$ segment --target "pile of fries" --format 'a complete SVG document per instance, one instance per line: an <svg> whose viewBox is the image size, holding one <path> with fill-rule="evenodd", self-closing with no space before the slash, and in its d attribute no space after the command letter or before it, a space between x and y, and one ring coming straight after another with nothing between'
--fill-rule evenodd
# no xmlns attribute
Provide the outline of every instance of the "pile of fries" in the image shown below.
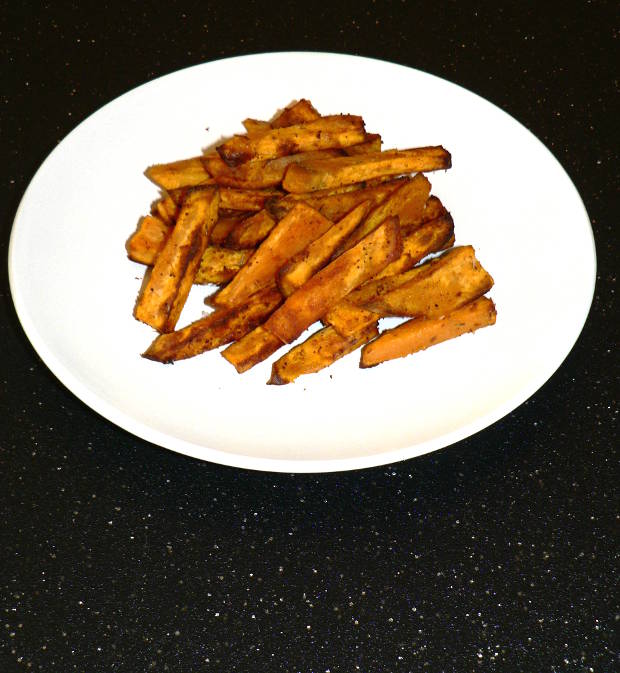
<svg viewBox="0 0 620 673"><path fill-rule="evenodd" d="M274 362L268 384L288 384L301 375L318 371L361 347L360 367L364 368L407 355L496 322L494 301L484 296L494 282L478 261L471 245L454 247L454 224L450 214L434 194L424 173L451 167L451 156L442 146L382 151L380 135L366 132L363 118L351 114L321 116L309 101L303 99L282 110L270 121L244 120L245 131L196 157L149 167L145 175L161 189L161 195L125 245L130 259L148 266L133 315L160 332L142 356L165 364L227 345L220 353L240 374L292 343L318 321L321 327ZM214 310L179 330L176 325L190 290L194 284L213 284L219 287L204 300ZM404 319L395 327L379 331L379 319L390 316Z"/></svg>

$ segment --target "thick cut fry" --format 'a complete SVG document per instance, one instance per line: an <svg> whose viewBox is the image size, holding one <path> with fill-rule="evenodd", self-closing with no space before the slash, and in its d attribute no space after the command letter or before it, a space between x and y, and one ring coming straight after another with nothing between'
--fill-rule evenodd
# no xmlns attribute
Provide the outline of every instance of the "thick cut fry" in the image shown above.
<svg viewBox="0 0 620 673"><path fill-rule="evenodd" d="M364 346L361 353L360 367L365 368L374 366L388 360L402 357L425 349L431 346L486 326L493 325L496 320L496 310L493 301L486 297L481 297L452 311L440 318L415 318L382 333L378 338Z"/></svg>
<svg viewBox="0 0 620 673"><path fill-rule="evenodd" d="M339 359L355 350L375 337L378 332L376 323L367 325L350 337L344 337L339 334L331 327L326 327L316 332L305 341L289 350L285 355L273 363L269 384L281 385L290 383L302 375L317 372L329 366Z"/></svg>
<svg viewBox="0 0 620 673"><path fill-rule="evenodd" d="M397 216L401 226L419 222L423 216L424 208L430 193L431 185L427 178L423 174L419 173L412 178L403 182L401 186L375 207L369 215L342 245L341 252L353 246L366 235L375 229L386 217Z"/></svg>
<svg viewBox="0 0 620 673"><path fill-rule="evenodd" d="M244 266L226 287L216 294L212 301L216 306L231 306L241 302L258 290L275 283L276 275L281 266L309 243L324 233L333 223L308 205L300 203L272 229L269 235L260 245L256 251Z"/></svg>
<svg viewBox="0 0 620 673"><path fill-rule="evenodd" d="M212 180L203 163L203 157L194 157L191 158L163 164L157 164L149 167L145 172L146 177L163 189L168 190L205 184L213 181Z"/></svg>
<svg viewBox="0 0 620 673"><path fill-rule="evenodd" d="M151 210L151 214L158 217L167 224L173 225L178 214L178 207L168 194L164 194L152 204Z"/></svg>
<svg viewBox="0 0 620 673"><path fill-rule="evenodd" d="M250 136L259 135L272 128L271 124L267 121L247 118L242 123L249 137Z"/></svg>
<svg viewBox="0 0 620 673"><path fill-rule="evenodd" d="M276 289L269 288L260 291L248 299L246 303L236 307L218 309L206 316L177 331L159 335L144 353L143 357L164 363L188 358L239 339L255 328L281 303L282 297Z"/></svg>
<svg viewBox="0 0 620 673"><path fill-rule="evenodd" d="M222 356L234 366L238 373L242 373L248 370L256 364L266 359L282 346L283 342L262 326L259 326L237 341L230 345L221 352Z"/></svg>
<svg viewBox="0 0 620 673"><path fill-rule="evenodd" d="M331 227L321 236L311 243L302 251L296 255L280 269L277 280L278 286L284 295L288 296L301 286L317 271L327 263L338 246L355 228L366 215L371 204L367 201L358 206L338 222Z"/></svg>
<svg viewBox="0 0 620 673"><path fill-rule="evenodd" d="M453 249L439 257L413 270L417 273L407 282L384 294L365 306L371 310L384 315L418 317L438 317L486 293L493 285L493 280L477 260L472 246L462 246Z"/></svg>
<svg viewBox="0 0 620 673"><path fill-rule="evenodd" d="M272 120L270 124L272 128L279 128L316 120L321 116L308 99L301 99L300 100L288 106L283 110Z"/></svg>
<svg viewBox="0 0 620 673"><path fill-rule="evenodd" d="M276 190L259 189L261 190L239 189L220 187L220 208L239 211L260 211L264 206L267 200L278 196L282 193Z"/></svg>
<svg viewBox="0 0 620 673"><path fill-rule="evenodd" d="M218 189L206 189L189 194L183 205L175 226L164 247L157 257L149 279L137 301L134 314L136 318L161 332L173 331L191 288L210 234L217 217L219 198Z"/></svg>
<svg viewBox="0 0 620 673"><path fill-rule="evenodd" d="M452 247L454 243L454 224L450 213L446 214L427 222L407 233L403 233L403 252L399 258L390 264L376 276L377 279L401 273L412 268L427 255Z"/></svg>
<svg viewBox="0 0 620 673"><path fill-rule="evenodd" d="M451 155L441 146L377 152L331 159L318 160L292 165L288 168L282 184L286 191L297 193L326 189L386 176L392 176L409 173L448 169L451 165Z"/></svg>
<svg viewBox="0 0 620 673"><path fill-rule="evenodd" d="M363 142L365 137L364 124L362 117L351 115L334 115L319 118L313 121L273 129L257 136L252 137L236 135L216 148L223 160L231 167L256 159L270 159L305 151L344 147Z"/></svg>
<svg viewBox="0 0 620 673"><path fill-rule="evenodd" d="M264 240L275 226L277 221L264 209L246 219L231 231L226 240L227 247L244 249L256 247Z"/></svg>
<svg viewBox="0 0 620 673"><path fill-rule="evenodd" d="M365 139L362 143L344 148L344 153L349 156L354 156L360 154L365 154L371 152L381 152L382 140L380 134L373 134L367 133Z"/></svg>
<svg viewBox="0 0 620 673"><path fill-rule="evenodd" d="M337 333L344 337L349 337L355 334L370 324L376 324L380 316L373 312L357 306L346 300L346 297L330 309L323 321L335 329Z"/></svg>
<svg viewBox="0 0 620 673"><path fill-rule="evenodd" d="M151 215L147 215L141 219L137 231L127 240L126 247L129 258L136 262L149 265L153 264L157 256L164 246L173 228L160 219Z"/></svg>
<svg viewBox="0 0 620 673"><path fill-rule="evenodd" d="M222 284L230 281L247 261L254 252L254 249L238 250L234 250L214 245L207 245L201 259L199 268L194 279L194 284Z"/></svg>
<svg viewBox="0 0 620 673"><path fill-rule="evenodd" d="M299 194L290 194L280 199L274 199L267 202L266 207L276 219L282 219L298 202L302 201L313 207L330 220L337 221L357 206L364 201L370 201L372 207L378 204L403 184L405 178L397 178L369 184L360 183L333 190L328 190Z"/></svg>
<svg viewBox="0 0 620 673"><path fill-rule="evenodd" d="M366 280L370 278L401 254L402 244L397 218L388 218L383 224L356 245L326 266L286 299L284 303L265 323L264 327L288 344L296 339L308 326L325 315L329 308Z"/></svg>
<svg viewBox="0 0 620 673"><path fill-rule="evenodd" d="M247 212L242 215L237 214L233 215L222 215L221 212L212 230L210 239L210 243L217 245L221 245L225 243L232 231L242 223L247 218Z"/></svg>

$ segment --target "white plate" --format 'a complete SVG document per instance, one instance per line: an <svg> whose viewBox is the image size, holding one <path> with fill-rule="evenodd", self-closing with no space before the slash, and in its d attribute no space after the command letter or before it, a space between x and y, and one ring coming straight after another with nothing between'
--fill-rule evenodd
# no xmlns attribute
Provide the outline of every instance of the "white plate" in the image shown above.
<svg viewBox="0 0 620 673"><path fill-rule="evenodd" d="M530 132L497 107L458 86L416 70L371 59L322 53L276 53L234 58L192 67L147 83L108 104L77 127L47 158L28 187L14 221L9 258L11 289L21 324L38 353L57 377L86 404L116 424L145 439L184 454L219 463L255 469L294 472L316 472L361 468L413 457L461 440L500 419L527 399L553 374L575 343L589 311L594 289L596 260L590 223L577 191L556 159ZM126 258L124 243L158 191L142 174L147 165L194 155L221 137L242 131L242 118L269 118L277 109L302 96L311 99L320 112L362 114L368 130L382 133L385 148L441 144L452 152L453 169L429 176L434 190L454 216L458 244L472 244L496 283L491 293L498 310L497 325L369 370L359 370L357 355L348 356L327 370L287 386L265 386L275 356L240 377L216 351L167 367L139 357L155 333L131 317L144 269ZM200 316L205 289L194 288L178 325Z"/></svg>

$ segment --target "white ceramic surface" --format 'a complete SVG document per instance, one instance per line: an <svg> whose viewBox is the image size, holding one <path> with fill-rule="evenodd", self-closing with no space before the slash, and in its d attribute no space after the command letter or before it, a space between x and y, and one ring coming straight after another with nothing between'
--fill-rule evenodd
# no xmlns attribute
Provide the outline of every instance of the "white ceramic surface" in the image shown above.
<svg viewBox="0 0 620 673"><path fill-rule="evenodd" d="M317 472L361 468L413 457L448 445L487 427L520 405L554 373L575 343L590 309L595 279L596 258L590 221L574 185L552 154L523 126L486 100L442 79L402 66L352 56L321 53L278 53L234 58L200 65L154 80L116 99L79 125L47 158L28 187L16 216L9 249L10 288L24 330L44 362L75 395L110 421L151 442L201 459L255 469L294 472ZM471 244L497 283L490 293L498 308L497 324L409 357L360 371L357 354L346 357L330 368L286 386L265 386L275 356L241 376L215 351L167 367L139 357L156 334L131 317L144 269L126 258L124 243L159 192L142 174L147 165L195 155L221 138L241 131L244 117L267 118L293 100L308 97L323 114L352 113L364 116L367 130L381 132L385 148L441 144L452 153L453 169L428 175L434 190L454 216L457 244ZM193 289L178 326L201 316L205 288Z"/></svg>

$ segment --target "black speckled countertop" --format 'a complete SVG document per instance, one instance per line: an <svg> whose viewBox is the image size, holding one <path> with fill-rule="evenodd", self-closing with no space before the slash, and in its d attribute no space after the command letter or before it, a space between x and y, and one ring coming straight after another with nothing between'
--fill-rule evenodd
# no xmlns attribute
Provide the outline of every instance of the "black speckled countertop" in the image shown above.
<svg viewBox="0 0 620 673"><path fill-rule="evenodd" d="M494 671L611 673L619 668L613 636L618 617L615 575L617 568L617 333L615 312L618 229L618 15L612 1L566 3L559 14L549 8L553 3L387 2L268 8L264 3L104 3L91 9L78 2L6 4L0 16L2 248L5 259L15 208L40 162L75 125L108 101L149 79L194 64L237 54L301 49L354 53L402 63L457 82L505 109L545 142L567 170L583 198L594 228L598 259L597 287L591 312L579 341L555 375L526 403L489 429L443 450L398 464L353 472L315 475L257 473L200 462L159 448L123 432L85 406L53 377L29 344L17 320L9 292L6 265L1 266L0 339L0 673L19 671L284 671L306 673L396 671Z"/></svg>

